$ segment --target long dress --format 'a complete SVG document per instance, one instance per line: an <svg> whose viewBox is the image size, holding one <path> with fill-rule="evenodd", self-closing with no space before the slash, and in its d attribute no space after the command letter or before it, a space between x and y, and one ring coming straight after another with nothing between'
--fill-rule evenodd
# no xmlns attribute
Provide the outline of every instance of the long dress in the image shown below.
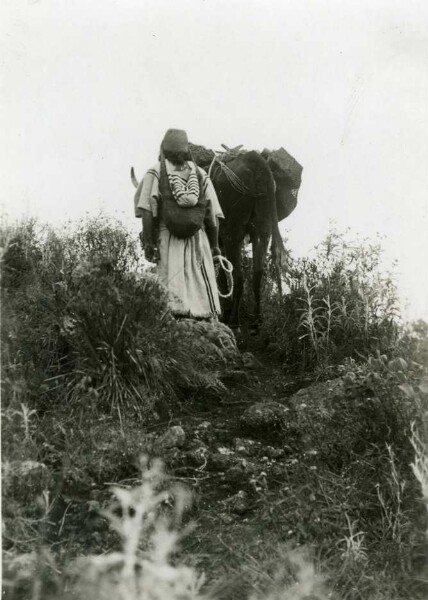
<svg viewBox="0 0 428 600"><path fill-rule="evenodd" d="M196 318L208 318L218 316L221 311L213 261L210 246L206 232L202 227L194 236L184 239L172 235L160 218L159 223L159 236L158 240L159 260L157 267L157 272L160 280L168 290L169 306L174 315L185 316ZM143 209L151 211L154 217L158 217L160 162L148 170L137 191L135 199L135 215L141 218ZM211 219L215 220L224 217L211 181L203 170L198 167L203 176L204 192L207 202L207 213ZM188 175L188 171L176 171L170 162L169 167L175 174L185 179Z"/></svg>

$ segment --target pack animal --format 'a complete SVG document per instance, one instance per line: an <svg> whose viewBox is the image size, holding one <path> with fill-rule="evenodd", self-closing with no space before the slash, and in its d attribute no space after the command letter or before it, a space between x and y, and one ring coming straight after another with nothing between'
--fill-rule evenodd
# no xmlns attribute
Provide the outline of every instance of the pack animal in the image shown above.
<svg viewBox="0 0 428 600"><path fill-rule="evenodd" d="M281 277L279 273L287 267L287 256L279 230L277 209L276 186L273 175L265 158L257 152L249 151L238 155L225 165L220 161L214 161L210 175L225 217L224 221L220 225L220 242L222 250L233 266L234 293L231 300L224 303L224 320L233 328L240 327L239 313L244 281L241 257L244 240L248 235L252 244L253 290L255 307L253 324L257 328L261 317L261 288L269 242L272 237L272 256L278 272L278 285L280 286ZM288 215L294 208L295 204L285 214L283 209L283 217Z"/></svg>

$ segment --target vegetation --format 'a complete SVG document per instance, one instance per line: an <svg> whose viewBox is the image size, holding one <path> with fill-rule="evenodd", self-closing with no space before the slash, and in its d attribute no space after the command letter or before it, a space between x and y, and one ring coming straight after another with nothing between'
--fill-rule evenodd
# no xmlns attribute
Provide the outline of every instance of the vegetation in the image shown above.
<svg viewBox="0 0 428 600"><path fill-rule="evenodd" d="M333 229L318 247L313 257L290 261L289 292L282 297L272 292L275 279L271 276L268 282L271 292L267 294L268 304L266 311L266 332L275 342L275 350L289 366L301 369L325 368L330 365L337 365L346 358L367 358L377 352L390 353L396 348L399 335L399 303L392 275L386 274L381 270L382 260L382 249L380 244L367 241L353 241Z"/></svg>
<svg viewBox="0 0 428 600"><path fill-rule="evenodd" d="M26 386L25 397L45 410L59 402L70 405L72 411L93 409L96 413L117 413L120 422L126 416L144 421L154 407L164 409L179 400L183 391L202 388L218 391L223 387L217 375L225 361L233 360L236 349L233 339L226 328L175 321L167 311L165 293L152 277L141 273L136 245L121 226L104 220L94 220L80 225L76 232L65 232L61 235L47 228L38 231L35 222L25 223L16 230L7 232L6 250L3 262L3 286L8 354L5 363L6 399L16 384L19 372L21 384Z"/></svg>
<svg viewBox="0 0 428 600"><path fill-rule="evenodd" d="M424 570L428 499L427 433L428 397L427 375L428 325L401 323L393 277L381 274L381 249L378 244L352 243L333 231L310 259L293 261L288 293L280 298L272 272L264 286L264 323L257 341L244 340L245 349L253 349L257 356L245 372L248 357L239 354L232 332L222 324L172 319L163 290L141 263L139 248L119 223L97 218L57 232L32 221L1 231L3 329L2 429L4 596L13 600L65 598L182 599L193 598L295 600L334 598L345 600L408 600L425 597L426 585ZM242 426L242 412L252 401L282 401L287 415L281 429L249 433ZM159 441L170 423L184 427L187 442L182 446ZM154 458L160 454L167 471Z"/></svg>

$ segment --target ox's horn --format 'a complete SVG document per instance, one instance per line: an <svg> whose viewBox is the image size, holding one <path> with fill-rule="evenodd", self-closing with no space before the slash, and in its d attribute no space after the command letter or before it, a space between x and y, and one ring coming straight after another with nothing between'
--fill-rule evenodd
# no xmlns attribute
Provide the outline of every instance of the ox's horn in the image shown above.
<svg viewBox="0 0 428 600"><path fill-rule="evenodd" d="M130 171L131 180L135 188L138 188L139 184L139 183L135 175L135 172L133 167L131 167L131 173Z"/></svg>
<svg viewBox="0 0 428 600"><path fill-rule="evenodd" d="M241 144L232 148L228 146L225 144L221 144L222 147L228 152L238 152L243 146L243 144Z"/></svg>

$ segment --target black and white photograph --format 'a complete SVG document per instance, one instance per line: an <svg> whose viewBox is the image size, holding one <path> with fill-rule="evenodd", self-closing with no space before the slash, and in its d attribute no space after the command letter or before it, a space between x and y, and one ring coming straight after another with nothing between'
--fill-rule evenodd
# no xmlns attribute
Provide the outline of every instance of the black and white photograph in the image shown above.
<svg viewBox="0 0 428 600"><path fill-rule="evenodd" d="M428 596L428 3L419 0L4 0L0 2L0 65L1 185L0 216L1 320L1 583L3 600L425 600Z"/></svg>

